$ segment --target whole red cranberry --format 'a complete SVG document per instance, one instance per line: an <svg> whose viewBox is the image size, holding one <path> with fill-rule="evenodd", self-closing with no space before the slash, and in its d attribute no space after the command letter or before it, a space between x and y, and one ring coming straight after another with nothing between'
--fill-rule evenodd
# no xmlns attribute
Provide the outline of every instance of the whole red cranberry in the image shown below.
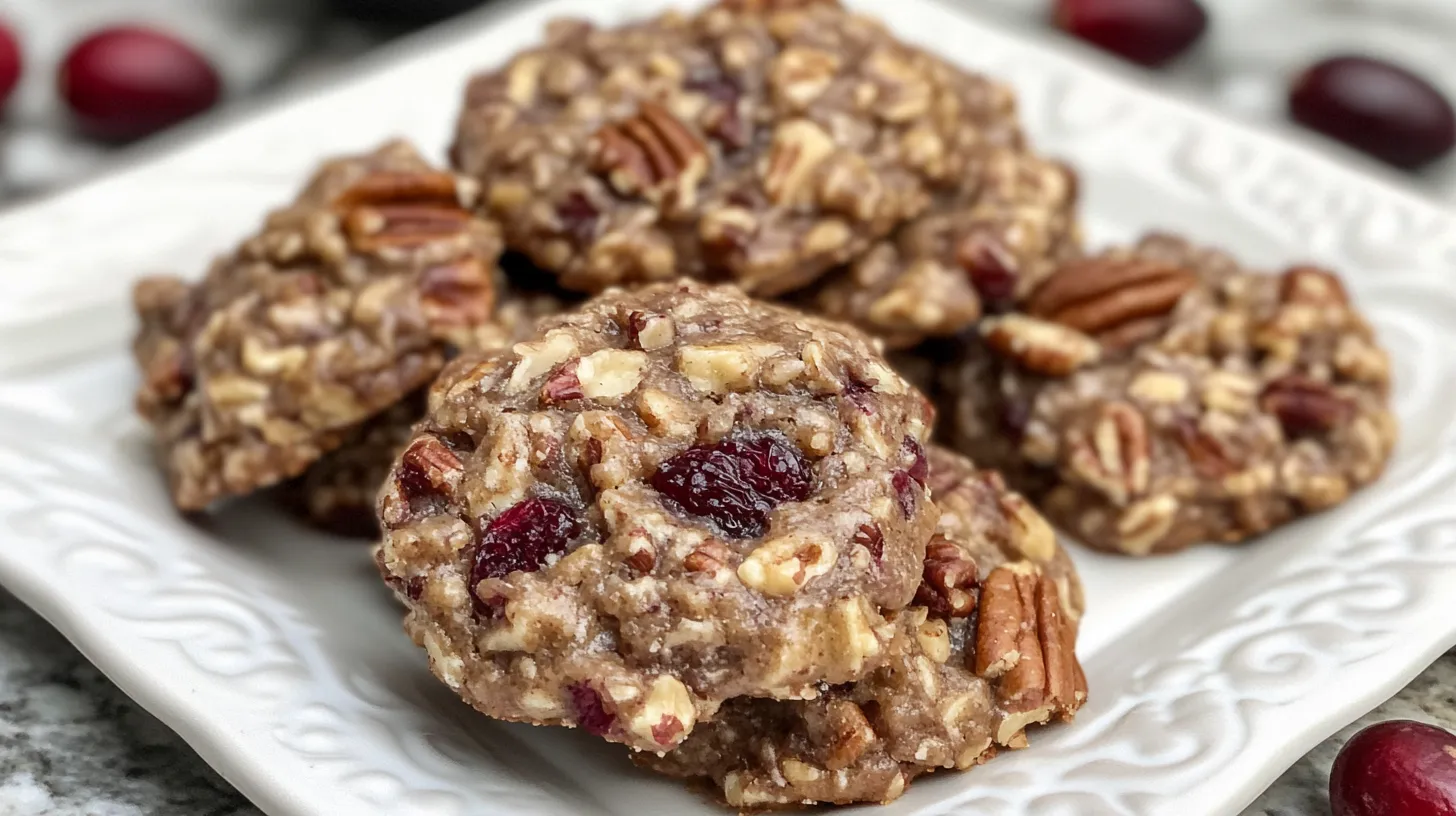
<svg viewBox="0 0 1456 816"><path fill-rule="evenodd" d="M218 74L206 58L184 42L166 33L141 27L124 26L100 29L75 44L60 64L59 89L83 131L105 140L127 140L142 137L209 109L217 102L222 89Z"/></svg>
<svg viewBox="0 0 1456 816"><path fill-rule="evenodd" d="M1456 735L1438 727L1407 720L1393 720L1369 726L1353 736L1341 750L1332 767L1329 790L1332 816L1456 816Z"/></svg>
<svg viewBox="0 0 1456 816"><path fill-rule="evenodd" d="M1057 0L1053 18L1056 25L1071 34L1130 61L1150 67L1158 67L1184 52L1198 40L1208 25L1207 13L1196 0Z"/></svg>
<svg viewBox="0 0 1456 816"><path fill-rule="evenodd" d="M22 55L18 41L12 29L0 22L0 108L2 108L17 84L22 74Z"/></svg>
<svg viewBox="0 0 1456 816"><path fill-rule="evenodd" d="M1419 167L1449 152L1456 143L1456 114L1443 94L1419 76L1388 62L1361 56L1335 56L1307 68L1293 82L1289 98L1289 112L1296 121L1396 166L1409 169Z"/></svg>

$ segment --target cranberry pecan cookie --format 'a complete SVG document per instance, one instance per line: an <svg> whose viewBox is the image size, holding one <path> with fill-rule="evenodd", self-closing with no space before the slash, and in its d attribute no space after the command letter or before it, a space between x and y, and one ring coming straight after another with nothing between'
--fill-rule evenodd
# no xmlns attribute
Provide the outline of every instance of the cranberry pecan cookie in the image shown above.
<svg viewBox="0 0 1456 816"><path fill-rule="evenodd" d="M703 723L672 753L634 755L640 765L675 776L712 778L732 807L756 807L797 803L887 801L897 798L912 778L939 768L963 769L985 762L1000 750L1027 745L1026 726L1055 719L1070 720L1086 699L1086 683L1074 650L1083 599L1076 574L1047 522L992 471L978 471L964 458L934 446L929 450L930 486L941 516L927 553L921 586L913 606L893 615L897 634L884 664L859 682L830 688L813 700L791 701L739 698L727 702L712 723Z"/></svg>
<svg viewBox="0 0 1456 816"><path fill-rule="evenodd" d="M322 457L286 487L285 500L294 512L310 525L342 536L377 539L379 532L376 509L377 497L396 458L410 440L414 425L426 411L426 389L419 390L367 422L338 448ZM496 286L500 302L491 321L477 327L467 338L471 350L501 349L529 338L539 317L560 313L571 300L562 294L549 291L534 291L515 286L498 275Z"/></svg>
<svg viewBox="0 0 1456 816"><path fill-rule="evenodd" d="M144 378L137 399L139 411L154 427L176 506L197 511L224 497L243 494L293 476L348 437L356 426L430 381L443 365L444 343L468 334L491 317L494 297L491 275L501 248L497 228L469 214L475 184L429 167L410 146L395 141L368 155L334 160L321 168L294 203L269 215L261 231L215 264L195 285L170 276L143 279L133 294L142 327L133 348Z"/></svg>
<svg viewBox="0 0 1456 816"><path fill-rule="evenodd" d="M830 2L762 3L724 2L689 17L676 12L611 30L572 20L551 25L544 45L516 56L502 69L475 78L468 86L453 153L458 168L483 182L486 209L502 221L508 245L525 252L570 288L596 292L607 286L688 276L730 280L757 295L775 295L803 287L828 270L857 258L875 241L926 209L935 193L959 188L984 144L1020 145L1012 94L1005 86L965 72L893 37L880 23Z"/></svg>
<svg viewBox="0 0 1456 816"><path fill-rule="evenodd" d="M830 274L803 299L807 309L853 323L881 338L892 348L907 348L929 338L953 336L974 325L984 312L997 313L1013 308L1018 295L1026 295L1060 264L1081 254L1076 175L1066 166L1018 148L988 146L963 179L964 190L904 227L842 271Z"/></svg>
<svg viewBox="0 0 1456 816"><path fill-rule="evenodd" d="M676 745L734 695L813 698L822 684L855 681L882 663L894 628L882 613L907 606L918 588L925 548L939 514L928 498L923 443L932 414L928 402L888 368L868 339L851 329L747 298L735 289L682 282L606 293L574 313L543 320L536 338L503 351L454 360L433 388L429 413L395 467L379 503L386 536L379 557L382 572L409 607L405 628L428 651L433 672L479 710L497 718L576 726L642 750L663 751Z"/></svg>
<svg viewBox="0 0 1456 816"><path fill-rule="evenodd" d="M1222 252L1200 248L1174 237L1154 235L1136 245L1065 265L1022 302L1020 312L983 321L980 336L951 376L948 424L958 446L986 466L1000 469L1056 523L1093 547L1134 555L1174 551L1200 541L1238 542L1302 515L1334 506L1381 473L1394 445L1397 425L1388 405L1390 363L1334 273L1300 265L1274 275L1251 272Z"/></svg>

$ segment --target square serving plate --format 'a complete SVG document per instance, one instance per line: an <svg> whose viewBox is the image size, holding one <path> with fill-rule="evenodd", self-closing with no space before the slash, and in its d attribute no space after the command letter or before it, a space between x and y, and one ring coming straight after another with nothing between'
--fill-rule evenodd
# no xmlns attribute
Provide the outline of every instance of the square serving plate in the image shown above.
<svg viewBox="0 0 1456 816"><path fill-rule="evenodd" d="M613 21L660 11L668 0L554 0L503 5L390 51L341 79L160 150L97 182L0 217L0 581L59 627L122 688L185 737L221 773L273 816L510 816L722 813L703 796L635 771L619 749L573 732L494 723L470 711L427 673L424 658L399 630L399 613L374 574L366 546L303 531L261 497L194 524L171 511L142 426L129 407L136 378L125 348L132 325L125 294L134 277L158 269L202 270L207 258L253 228L264 209L288 198L317 159L403 134L438 154L447 142L464 77L536 39L546 19L568 13ZM1404 440L1385 478L1336 511L1295 524L1241 549L1205 547L1174 557L1134 562L1073 549L1090 597L1080 646L1093 694L1074 725L1037 732L1031 746L971 772L927 777L880 814L1233 814L1311 746L1397 690L1456 640L1449 591L1456 583L1456 432L1447 395L1456 378L1456 217L1378 178L1335 163L1297 140L1254 131L1140 87L1134 74L1097 57L990 27L937 0L868 0L851 4L885 16L899 33L968 66L1012 79L1039 147L1074 161L1083 173L1087 216L1096 241L1130 238L1147 227L1173 228L1270 265L1308 258L1341 268L1393 354Z"/></svg>

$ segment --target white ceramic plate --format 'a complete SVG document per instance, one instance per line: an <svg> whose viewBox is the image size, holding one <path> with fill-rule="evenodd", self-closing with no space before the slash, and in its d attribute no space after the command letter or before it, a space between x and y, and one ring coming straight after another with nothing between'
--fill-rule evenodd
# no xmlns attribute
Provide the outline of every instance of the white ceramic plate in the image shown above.
<svg viewBox="0 0 1456 816"><path fill-rule="evenodd" d="M208 255L246 233L266 207L287 198L316 159L402 133L434 149L446 143L463 77L533 40L547 18L569 12L615 20L658 10L662 0L554 0L504 8L387 55L337 85L298 96L89 186L0 218L0 581L57 625L120 686L179 732L224 775L271 814L410 815L679 814L720 812L697 795L634 771L619 750L571 732L497 724L475 715L429 676L361 546L305 533L259 499L196 525L172 513L129 398L136 379L124 348L131 327L124 294L133 277L158 267L200 270ZM1073 726L1038 733L1032 746L965 775L943 774L919 782L884 814L1234 813L1312 745L1401 687L1456 639L1448 589L1456 583L1456 440L1447 394L1456 377L1456 217L1385 182L1341 168L1308 148L1252 131L1146 90L1106 63L987 27L934 0L858 2L886 16L901 33L964 63L1012 78L1040 146L1074 160L1084 171L1087 210L1097 239L1125 238L1151 226L1176 228L1270 265L1307 257L1344 269L1393 353L1404 442L1386 478L1336 512L1302 522L1243 549L1202 548L1177 557L1137 562L1075 552L1091 599L1081 647L1094 696Z"/></svg>

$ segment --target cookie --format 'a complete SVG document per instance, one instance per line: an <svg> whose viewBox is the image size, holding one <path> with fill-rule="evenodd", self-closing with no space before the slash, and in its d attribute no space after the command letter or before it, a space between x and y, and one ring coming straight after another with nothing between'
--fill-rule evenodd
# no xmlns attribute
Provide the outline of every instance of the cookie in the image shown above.
<svg viewBox="0 0 1456 816"><path fill-rule="evenodd" d="M1000 750L1025 747L1030 724L1071 719L1086 699L1086 682L1074 650L1083 603L1078 577L1047 522L992 471L977 471L967 459L934 446L928 453L931 493L942 514L930 544L915 604L893 615L896 632L886 663L858 683L830 687L814 700L790 701L738 698L727 702L712 723L702 723L678 749L665 754L635 753L636 763L671 776L712 779L733 807L825 803L884 802L897 798L913 778L940 768L966 769L991 759Z"/></svg>
<svg viewBox="0 0 1456 816"><path fill-rule="evenodd" d="M382 572L409 608L405 628L428 651L433 672L479 710L496 718L575 726L645 751L670 750L735 695L812 698L823 685L858 680L884 660L892 629L883 615L912 601L938 512L928 498L923 444L932 413L929 403L886 366L869 339L850 328L749 299L736 289L683 282L605 293L576 312L543 320L534 339L504 351L454 360L434 386L429 413L395 467L379 503L386 536L378 557Z"/></svg>
<svg viewBox="0 0 1456 816"><path fill-rule="evenodd" d="M891 349L909 348L930 338L952 337L973 326L983 313L1001 313L1013 307L1017 297L1031 291L1060 264L1081 255L1081 239L1077 213L1077 179L1071 168L1021 149L989 146L964 176L964 189L882 241L844 270L829 274L800 300L810 310L852 323L884 340Z"/></svg>
<svg viewBox="0 0 1456 816"><path fill-rule="evenodd" d="M935 194L958 189L985 144L1021 145L1011 91L898 40L877 21L829 2L769 3L724 2L693 16L674 13L608 30L572 20L550 26L546 43L469 83L452 153L459 169L482 182L485 207L503 224L508 244L557 274L567 288L595 292L612 285L690 277L731 281L754 294L768 297L803 287L827 271L854 259L902 223L926 210Z"/></svg>
<svg viewBox="0 0 1456 816"><path fill-rule="evenodd" d="M175 504L183 510L200 510L224 497L244 494L294 476L346 439L358 425L429 382L444 364L444 347L490 319L494 299L491 274L501 247L497 228L469 214L475 184L428 166L410 146L394 141L369 154L326 163L292 204L269 215L260 231L215 263L200 282L188 283L173 277L150 277L137 283L133 299L142 325L134 346L143 381L136 399L139 411L153 426Z"/></svg>
<svg viewBox="0 0 1456 816"><path fill-rule="evenodd" d="M1136 245L1065 265L1022 302L1019 312L985 320L963 361L952 367L944 416L957 446L985 466L1001 469L1052 521L1092 547L1133 555L1176 551L1199 541L1239 542L1305 514L1336 506L1381 473L1396 440L1396 422L1389 406L1390 370L1387 356L1334 273L1300 265L1276 275L1250 271L1225 254L1169 236L1153 235Z"/></svg>
<svg viewBox="0 0 1456 816"><path fill-rule="evenodd" d="M376 512L377 497L396 458L410 440L414 425L426 411L426 389L421 389L365 423L339 447L316 461L304 474L286 485L284 500L297 516L314 527L342 536L377 540L380 532ZM565 293L527 289L507 282L505 276L497 276L496 287L500 302L491 320L468 335L471 350L501 349L530 337L538 318L561 312L571 300Z"/></svg>

